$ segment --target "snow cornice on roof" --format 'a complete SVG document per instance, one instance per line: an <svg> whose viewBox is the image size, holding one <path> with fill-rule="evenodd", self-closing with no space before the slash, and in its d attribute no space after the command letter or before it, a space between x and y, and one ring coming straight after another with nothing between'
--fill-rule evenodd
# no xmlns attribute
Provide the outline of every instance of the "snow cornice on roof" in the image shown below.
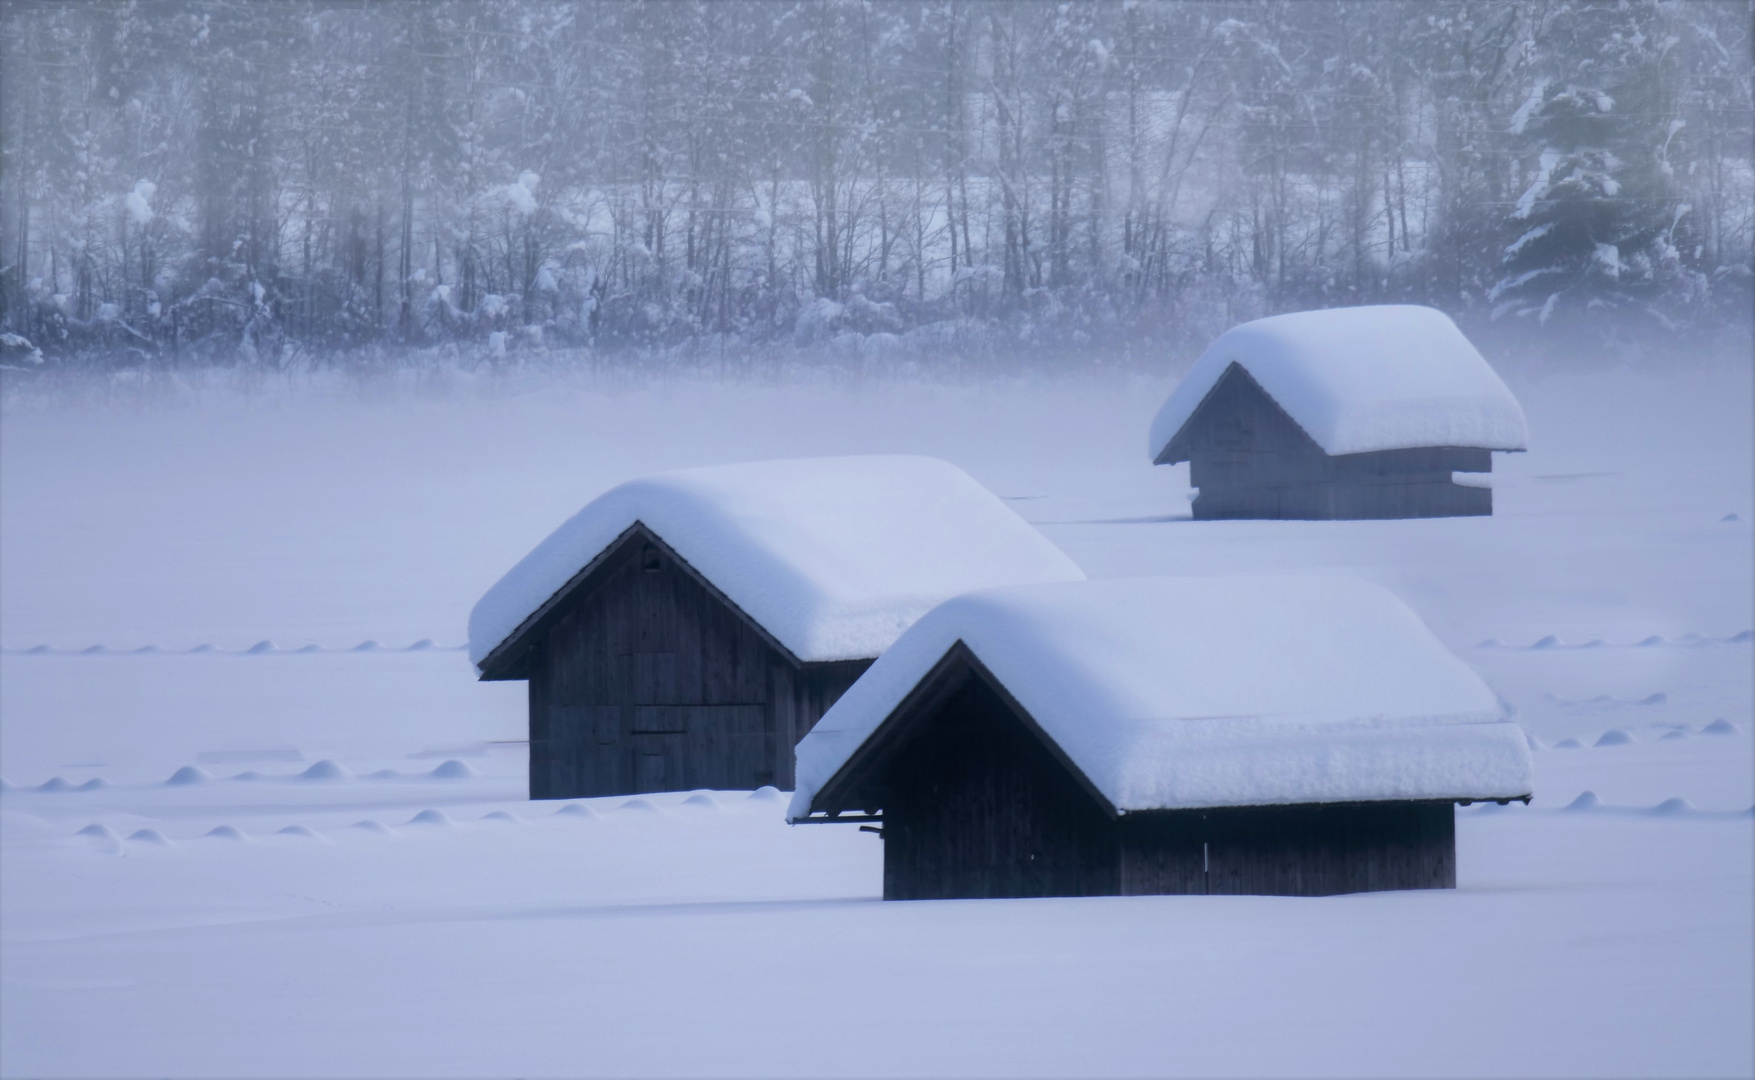
<svg viewBox="0 0 1755 1080"><path fill-rule="evenodd" d="M1353 801L1520 798L1530 793L1532 778L1527 741L1496 695L1391 593L1370 583L1338 577L1224 576L1208 578L1121 579L1002 588L956 597L918 622L842 697L798 746L797 790L788 817L800 821L812 813L819 789L848 780L842 773L930 675L959 649L967 652L1114 811Z"/></svg>
<svg viewBox="0 0 1755 1080"><path fill-rule="evenodd" d="M1260 319L1231 328L1211 344L1168 398L1152 424L1148 449L1153 460L1163 464L1184 458L1165 453L1231 364L1242 368L1330 456L1421 447L1459 447L1511 451L1527 449L1527 423L1520 405L1498 375L1445 313L1417 305L1383 305L1301 312Z"/></svg>
<svg viewBox="0 0 1755 1080"><path fill-rule="evenodd" d="M1004 584L1083 579L1077 566L1036 530L960 469L937 459L907 456L868 456L774 461L683 470L630 481L594 500L536 547L484 595L470 615L470 654L478 668L534 617L570 588L605 551L637 524L658 538L699 577L802 663L875 658L923 613L957 593Z"/></svg>

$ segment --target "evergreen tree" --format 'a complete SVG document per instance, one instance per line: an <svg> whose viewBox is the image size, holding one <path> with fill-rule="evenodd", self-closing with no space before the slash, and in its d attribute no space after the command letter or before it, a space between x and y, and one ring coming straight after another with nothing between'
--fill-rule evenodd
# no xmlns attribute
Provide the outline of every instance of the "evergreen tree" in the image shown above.
<svg viewBox="0 0 1755 1080"><path fill-rule="evenodd" d="M1671 141L1681 127L1664 92L1667 54L1675 39L1663 37L1655 20L1632 20L1614 29L1593 28L1588 37L1602 46L1579 62L1573 80L1542 80L1513 118L1512 133L1522 136L1534 170L1508 218L1512 239L1502 254L1500 279L1490 292L1495 319L1509 315L1530 320L1562 337L1581 332L1598 340L1613 339L1629 331L1671 325L1665 311L1688 299L1695 276L1687 273L1678 254L1676 233L1686 215L1667 156Z"/></svg>

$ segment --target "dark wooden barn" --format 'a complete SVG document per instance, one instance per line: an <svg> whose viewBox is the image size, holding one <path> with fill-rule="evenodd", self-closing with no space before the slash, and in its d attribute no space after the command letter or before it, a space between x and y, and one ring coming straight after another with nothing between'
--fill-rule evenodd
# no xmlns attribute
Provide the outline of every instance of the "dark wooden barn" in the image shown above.
<svg viewBox="0 0 1755 1080"><path fill-rule="evenodd" d="M488 657L480 667L482 680L528 680L531 799L546 799L694 789L792 788L794 745L873 660L802 662L642 524L635 523Z"/></svg>
<svg viewBox="0 0 1755 1080"><path fill-rule="evenodd" d="M1190 463L1190 485L1200 490L1192 505L1194 519L1375 519L1491 515L1492 488L1454 483L1453 472L1484 474L1491 471L1491 450L1466 447L1419 447L1330 456L1282 409L1241 365L1231 363L1185 425L1155 459L1156 464Z"/></svg>
<svg viewBox="0 0 1755 1080"><path fill-rule="evenodd" d="M1491 515L1494 504L1487 480L1494 450L1522 450L1525 441L1522 411L1493 371L1446 317L1428 308L1390 306L1301 313L1265 319L1236 328L1216 341L1165 405L1153 430L1154 464L1189 462L1194 519L1376 519ZM1458 472L1476 481L1456 483Z"/></svg>
<svg viewBox="0 0 1755 1080"><path fill-rule="evenodd" d="M471 648L481 679L528 681L530 797L548 799L711 788L793 787L795 744L913 619L950 594L987 585L1083 577L1072 562L962 471L933 459L879 457L767 463L685 471L629 483L595 501L541 545L482 600L471 619ZM910 560L902 541L940 548Z"/></svg>
<svg viewBox="0 0 1755 1080"><path fill-rule="evenodd" d="M1511 749L1509 776L1463 779L1449 792L1419 792L1418 797L1382 798L1384 785L1354 782L1355 790L1305 802L1182 807L1116 800L1097 782L965 642L957 640L814 791L802 792L791 813L799 822L862 822L881 831L884 848L884 898L897 900L1136 894L1259 894L1312 896L1377 890L1451 888L1457 883L1453 803L1458 800L1528 798L1527 754ZM1030 656L1023 669L1054 671L1053 657ZM1261 755L1264 774L1276 772L1271 752Z"/></svg>

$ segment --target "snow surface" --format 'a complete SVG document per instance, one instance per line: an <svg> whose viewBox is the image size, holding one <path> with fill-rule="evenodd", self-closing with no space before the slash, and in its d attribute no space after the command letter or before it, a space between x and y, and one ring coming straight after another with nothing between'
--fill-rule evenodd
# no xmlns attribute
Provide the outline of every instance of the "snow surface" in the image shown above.
<svg viewBox="0 0 1755 1080"><path fill-rule="evenodd" d="M160 410L117 405L5 415L0 434L0 882L0 1072L8 1076L712 1075L819 1076L1742 1076L1755 1072L1755 843L1750 630L1755 624L1755 451L1747 359L1728 369L1509 376L1542 440L1499 464L1493 518L1360 522L1191 522L1185 466L1152 467L1137 442L1171 380L1064 379L957 385L825 382L739 387L690 382L596 390L424 376L413 395L371 381L286 394L260 382ZM1312 898L1189 896L881 903L881 840L847 827L785 826L783 797L686 793L556 804L525 802L524 686L476 681L459 629L471 604L552 525L616 483L661 470L761 458L907 452L950 459L1014 506L1094 577L1309 572L1367 578L1392 590L1507 702L1537 744L1534 804L1459 810L1457 890ZM186 764L210 774L207 783L165 785ZM327 759L348 778L296 779ZM476 776L433 778L452 759Z"/></svg>
<svg viewBox="0 0 1755 1080"><path fill-rule="evenodd" d="M477 665L599 553L635 522L644 524L802 661L874 658L921 615L954 594L1002 584L1083 579L1072 560L964 471L938 459L901 454L759 462L681 470L624 483L588 504L528 554L477 603L469 618L470 656Z"/></svg>
<svg viewBox="0 0 1755 1080"><path fill-rule="evenodd" d="M1326 453L1334 455L1430 446L1472 447L1506 451L1527 449L1526 415L1510 390L1448 316L1435 309L1413 305L1382 305L1300 312L1259 319L1227 330L1210 345L1167 399L1150 426L1149 457L1156 461L1232 363L1242 366Z"/></svg>
<svg viewBox="0 0 1755 1080"><path fill-rule="evenodd" d="M808 816L817 793L957 641L964 643L1118 811L1345 801L1513 797L1530 794L1533 780L1526 736L1491 690L1437 640L1412 611L1379 585L1337 577L1264 575L1106 580L985 590L949 601L915 624L828 712L798 747L798 789L788 811L793 820Z"/></svg>

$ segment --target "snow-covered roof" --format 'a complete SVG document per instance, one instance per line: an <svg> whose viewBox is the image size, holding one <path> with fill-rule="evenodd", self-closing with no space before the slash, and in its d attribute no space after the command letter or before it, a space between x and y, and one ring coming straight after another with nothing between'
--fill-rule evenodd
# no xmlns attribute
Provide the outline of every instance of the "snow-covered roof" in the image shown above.
<svg viewBox="0 0 1755 1080"><path fill-rule="evenodd" d="M1525 736L1492 690L1440 642L1408 607L1380 586L1339 576L1218 576L1198 578L1113 579L985 590L951 600L916 623L833 706L797 747L797 787L788 817L807 817L818 792L960 640L1118 811L1339 801L1519 797L1531 792L1532 768Z"/></svg>
<svg viewBox="0 0 1755 1080"><path fill-rule="evenodd" d="M863 456L772 461L681 470L626 482L592 501L514 566L475 606L469 620L470 657L478 666L594 558L637 521L651 531L802 662L876 657L919 617L956 593L1004 584L1082 580L1083 574L1066 555L961 469L941 460L915 456Z"/></svg>
<svg viewBox="0 0 1755 1080"><path fill-rule="evenodd" d="M1156 461L1233 362L1241 366L1328 455L1434 446L1526 450L1527 428L1524 413L1509 389L1447 315L1434 309L1415 305L1383 305L1300 312L1259 319L1227 330L1206 349L1157 414L1150 431L1150 456Z"/></svg>

